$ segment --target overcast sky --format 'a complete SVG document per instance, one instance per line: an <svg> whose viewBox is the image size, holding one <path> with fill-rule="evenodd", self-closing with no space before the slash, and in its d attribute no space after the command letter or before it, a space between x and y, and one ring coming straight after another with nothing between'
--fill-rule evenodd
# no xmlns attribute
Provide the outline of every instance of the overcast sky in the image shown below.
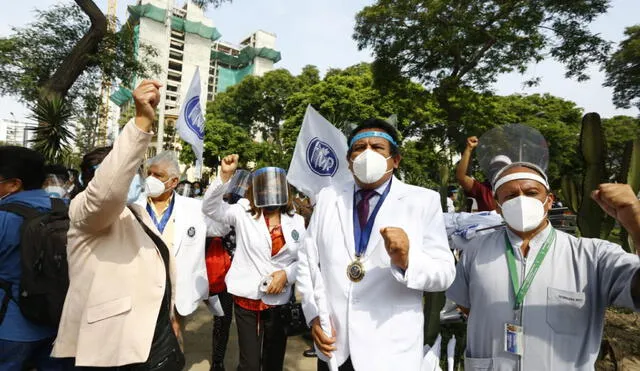
<svg viewBox="0 0 640 371"><path fill-rule="evenodd" d="M287 69L297 75L306 64L316 65L323 73L329 68L342 68L364 61L372 61L369 51L358 51L352 38L355 14L363 7L375 1L368 0L234 0L232 4L226 4L219 8L208 9L207 14L213 21L225 41L236 43L254 31L260 29L277 34L276 49L282 53L282 60L275 66ZM525 76L515 73L502 76L494 87L496 93L505 95L514 93L527 94L546 92L575 102L587 112L597 111L604 117L619 115L638 116L638 109L622 110L616 109L611 101L612 94L611 89L602 87L604 76L597 66L593 66L588 70L592 80L580 83L564 78L564 67L552 61L546 61L530 67ZM591 27L606 39L617 42L623 38L624 28L640 22L638 15L638 0L614 0L608 13L595 21ZM44 9L58 2L53 0L22 0L18 1L6 1L0 16L0 36L10 36L12 26L22 26L32 21L34 8ZM19 121L26 115L26 109L10 97L0 97L0 118L12 119L11 111ZM126 19L126 6L135 2L132 0L118 0L118 16L121 21ZM540 85L532 88L523 87L522 82L535 76L542 77ZM95 1L102 9L106 11L106 0ZM184 0L175 0L176 5L182 5Z"/></svg>

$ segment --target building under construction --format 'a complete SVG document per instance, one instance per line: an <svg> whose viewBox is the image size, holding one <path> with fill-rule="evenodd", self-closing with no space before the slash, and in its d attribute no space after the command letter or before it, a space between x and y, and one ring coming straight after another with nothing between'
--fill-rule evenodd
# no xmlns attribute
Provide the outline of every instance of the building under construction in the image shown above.
<svg viewBox="0 0 640 371"><path fill-rule="evenodd" d="M255 31L237 44L221 41L221 34L215 27L213 21L205 16L203 10L189 1L181 7L175 7L172 0L139 0L137 4L128 6L129 19L128 23L134 26L135 45L149 45L158 53L154 57L139 55L140 60L153 60L160 68L159 75L153 77L164 84L161 101L158 107L159 122L155 148L151 149L150 155L163 148L175 148L177 137L175 133L175 124L182 103L196 68L199 68L201 81L201 100L204 110L205 102L214 100L217 94L238 83L247 75L261 76L265 73L272 70L281 57L275 47L276 35L263 31ZM117 133L117 119L131 102L131 90L122 86L110 95L110 133ZM130 86L135 86L140 82L139 78ZM141 52L145 49L135 48Z"/></svg>

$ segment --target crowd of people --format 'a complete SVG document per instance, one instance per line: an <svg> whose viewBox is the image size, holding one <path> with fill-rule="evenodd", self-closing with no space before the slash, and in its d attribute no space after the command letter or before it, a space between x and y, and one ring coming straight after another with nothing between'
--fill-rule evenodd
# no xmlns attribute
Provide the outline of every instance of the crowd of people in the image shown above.
<svg viewBox="0 0 640 371"><path fill-rule="evenodd" d="M483 183L467 175L472 153L480 141L470 136L455 175L464 194L475 199L478 211L493 210L503 217L507 227L472 239L457 263L448 240L440 197L438 192L404 183L395 174L402 160L397 129L382 119L368 119L352 130L347 141L347 161L353 177L348 183L326 187L317 196L310 216L294 203L294 190L288 185L284 168L266 167L249 172L239 167L241 160L235 153L223 156L218 174L207 184L183 180L175 153L164 151L144 161L153 133L156 107L160 100L159 83L145 80L133 91L136 113L112 145L84 154L79 173L46 163L34 150L12 146L0 146L0 370L182 370L185 366L185 320L205 303L213 315L211 370L223 370L232 318L238 330L238 371L283 370L288 333L287 312L298 296L317 354L317 370L421 370L423 359L423 293L444 292L468 318L464 370L592 370L599 352L606 307L613 305L640 311L640 257L608 241L577 237L555 229L546 218L555 200L545 170L535 164L497 156L491 160L487 181ZM625 228L640 249L640 202L628 184L601 184L591 197ZM456 212L457 186L447 190L446 212ZM67 240L49 237L62 231Z"/></svg>

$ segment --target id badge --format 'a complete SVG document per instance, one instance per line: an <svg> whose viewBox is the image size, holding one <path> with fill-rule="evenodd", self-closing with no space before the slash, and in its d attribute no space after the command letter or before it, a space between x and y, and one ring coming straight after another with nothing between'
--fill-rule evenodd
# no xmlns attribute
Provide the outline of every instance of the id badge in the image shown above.
<svg viewBox="0 0 640 371"><path fill-rule="evenodd" d="M504 339L505 349L506 352L517 355L522 356L523 352L523 327L515 324L509 323L505 323Z"/></svg>

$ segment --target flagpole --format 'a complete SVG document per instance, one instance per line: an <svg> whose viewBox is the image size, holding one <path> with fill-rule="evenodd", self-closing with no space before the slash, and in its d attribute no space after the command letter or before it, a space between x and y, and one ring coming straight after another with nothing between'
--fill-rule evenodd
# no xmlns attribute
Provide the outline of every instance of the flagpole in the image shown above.
<svg viewBox="0 0 640 371"><path fill-rule="evenodd" d="M164 86L160 89L161 95L159 106L159 116L157 134L157 153L162 152L164 139L165 125L165 116L166 94L166 89L168 73L168 63L171 45L171 24L173 13L173 8L174 0L167 0L167 15L165 21L165 32L167 47L167 54L164 62L165 70L163 82Z"/></svg>

